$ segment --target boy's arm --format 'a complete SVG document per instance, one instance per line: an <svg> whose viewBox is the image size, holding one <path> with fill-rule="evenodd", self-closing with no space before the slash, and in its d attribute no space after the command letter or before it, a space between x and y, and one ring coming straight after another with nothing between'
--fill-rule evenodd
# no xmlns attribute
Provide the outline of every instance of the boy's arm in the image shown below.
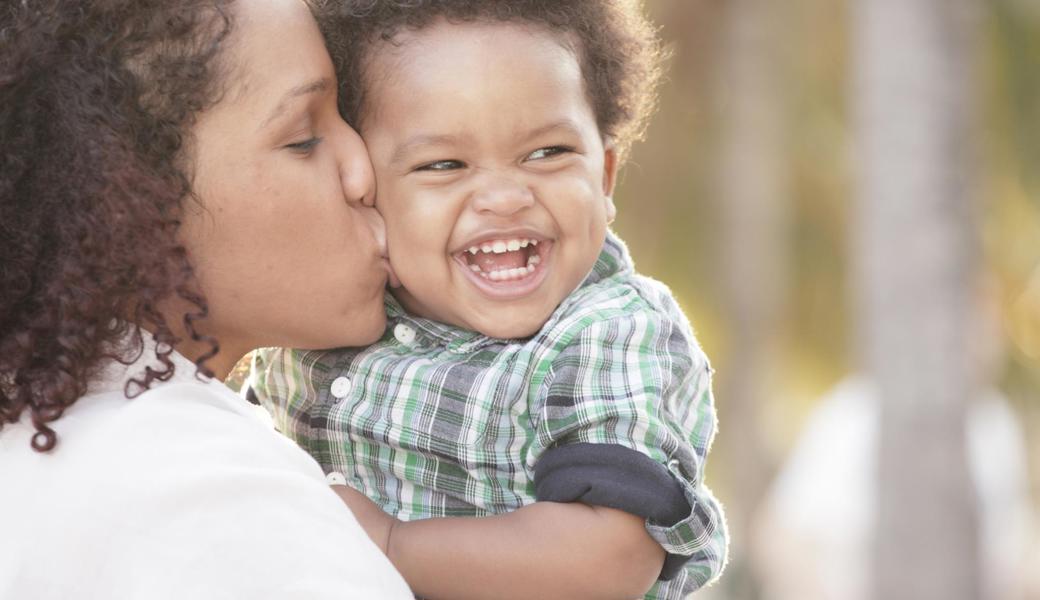
<svg viewBox="0 0 1040 600"><path fill-rule="evenodd" d="M344 486L333 486L371 537L384 551L418 596L462 600L493 597L504 599L627 599L641 597L657 578L664 559L664 549L647 534L643 519L622 511L577 503L538 502L506 514L485 517L437 518L403 523L385 514L363 494Z"/></svg>
<svg viewBox="0 0 1040 600"><path fill-rule="evenodd" d="M642 285L640 296L650 301L632 300L619 309L589 311L568 339L561 339L562 347L540 389L542 394L541 421L536 425L539 442L547 448L535 466L536 497L541 500L611 506L646 518L646 530L668 553L660 579L684 578L681 586L686 594L718 578L727 557L727 536L723 511L704 483L705 464L717 425L711 389L711 369L680 309L665 289Z"/></svg>

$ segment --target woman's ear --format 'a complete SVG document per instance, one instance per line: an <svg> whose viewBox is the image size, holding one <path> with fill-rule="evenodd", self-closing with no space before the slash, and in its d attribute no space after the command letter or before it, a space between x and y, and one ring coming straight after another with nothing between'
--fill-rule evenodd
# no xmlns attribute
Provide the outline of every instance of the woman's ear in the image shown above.
<svg viewBox="0 0 1040 600"><path fill-rule="evenodd" d="M612 139L608 138L604 140L603 183L603 190L607 222L609 224L613 222L616 216L616 207L612 198L616 183L619 159L615 144Z"/></svg>

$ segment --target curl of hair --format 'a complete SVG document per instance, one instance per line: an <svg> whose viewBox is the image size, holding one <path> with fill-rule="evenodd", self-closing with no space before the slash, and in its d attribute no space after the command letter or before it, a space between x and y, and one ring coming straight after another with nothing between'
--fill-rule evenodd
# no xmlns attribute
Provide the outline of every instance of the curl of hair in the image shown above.
<svg viewBox="0 0 1040 600"><path fill-rule="evenodd" d="M185 248L177 240L182 203L193 196L184 164L185 134L197 113L218 98L219 50L231 27L229 0L13 0L0 9L0 243L0 425L18 422L26 411L36 430L31 445L40 452L52 449L58 439L50 424L87 391L87 384L110 359L128 364L144 353L142 326L154 335L159 369L148 368L125 388L128 398L173 375L172 346L179 341L158 308L164 302L178 297L190 307L183 316L186 333L211 348L197 363L198 372L209 373L203 362L217 353L217 341L197 333L193 323L207 314L207 303L197 288Z"/></svg>
<svg viewBox="0 0 1040 600"><path fill-rule="evenodd" d="M632 143L642 138L649 115L653 112L664 54L655 29L645 17L638 0L325 0L320 7L319 19L337 70L340 86L341 109L351 123L359 124L365 107L364 78L367 59L378 42L394 43L396 35L405 30L419 30L442 18L453 23L480 22L516 22L540 26L561 35L561 42L568 43L567 35L578 41L577 53L587 93L601 133L613 140L620 156L624 157Z"/></svg>

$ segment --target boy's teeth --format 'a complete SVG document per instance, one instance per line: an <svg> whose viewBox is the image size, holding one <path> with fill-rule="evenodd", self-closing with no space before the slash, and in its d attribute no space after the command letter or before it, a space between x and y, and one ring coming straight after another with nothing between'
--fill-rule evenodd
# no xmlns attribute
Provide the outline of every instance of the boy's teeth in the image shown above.
<svg viewBox="0 0 1040 600"><path fill-rule="evenodd" d="M476 255L478 252L499 254L516 251L529 246L537 246L538 242L537 240L523 238L523 239L498 240L491 242L484 243L479 246L474 245L465 250L472 255Z"/></svg>
<svg viewBox="0 0 1040 600"><path fill-rule="evenodd" d="M478 264L472 264L468 266L473 272L478 274L487 279L494 281L502 281L522 278L534 272L541 261L541 257L536 254L528 257L526 265L520 267L499 269L491 271L484 271Z"/></svg>

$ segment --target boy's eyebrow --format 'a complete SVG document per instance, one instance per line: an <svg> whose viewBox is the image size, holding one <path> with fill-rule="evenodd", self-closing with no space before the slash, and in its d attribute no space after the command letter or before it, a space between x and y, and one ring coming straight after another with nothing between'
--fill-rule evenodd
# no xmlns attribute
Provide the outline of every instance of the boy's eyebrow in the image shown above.
<svg viewBox="0 0 1040 600"><path fill-rule="evenodd" d="M581 137L581 129L571 118L564 118L547 124L530 131L526 136L528 140L533 139L557 129L562 129L577 136Z"/></svg>
<svg viewBox="0 0 1040 600"><path fill-rule="evenodd" d="M418 134L409 138L396 147L391 156L390 164L397 164L405 158L408 153L419 147L456 144L458 140L457 136L446 134ZM531 130L524 136L525 140L534 139L552 131L561 129L580 137L582 135L580 127L570 118L563 118Z"/></svg>
<svg viewBox="0 0 1040 600"><path fill-rule="evenodd" d="M458 139L456 136L447 134L418 134L409 138L397 146L392 153L390 161L391 164L396 164L400 162L406 157L408 153L419 147L428 146L447 145L451 145L456 143Z"/></svg>
<svg viewBox="0 0 1040 600"><path fill-rule="evenodd" d="M331 88L331 80L327 77L323 77L318 79L296 86L291 89L282 97L277 105L260 125L257 129L262 129L268 125L272 121L284 113L290 101L302 96L314 93L320 93L325 92Z"/></svg>

